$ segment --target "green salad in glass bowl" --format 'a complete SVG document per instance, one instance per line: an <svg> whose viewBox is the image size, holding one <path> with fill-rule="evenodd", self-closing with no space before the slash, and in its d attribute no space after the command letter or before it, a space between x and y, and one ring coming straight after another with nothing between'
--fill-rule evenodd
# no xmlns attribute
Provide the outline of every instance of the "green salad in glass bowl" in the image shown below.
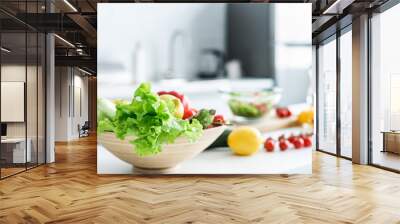
<svg viewBox="0 0 400 224"><path fill-rule="evenodd" d="M248 119L257 119L262 117L268 113L280 100L282 96L281 89L277 88L268 88L270 89L250 90L220 90L223 96L226 100L229 107L232 113L237 117Z"/></svg>

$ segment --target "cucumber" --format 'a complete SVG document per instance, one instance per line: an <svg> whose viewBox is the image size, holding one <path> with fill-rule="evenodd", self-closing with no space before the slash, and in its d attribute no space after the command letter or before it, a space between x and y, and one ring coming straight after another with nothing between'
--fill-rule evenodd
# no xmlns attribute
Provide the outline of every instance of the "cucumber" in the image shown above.
<svg viewBox="0 0 400 224"><path fill-rule="evenodd" d="M226 129L210 146L205 150L207 150L219 147L228 147L227 140L227 139L229 135L232 131L233 130Z"/></svg>

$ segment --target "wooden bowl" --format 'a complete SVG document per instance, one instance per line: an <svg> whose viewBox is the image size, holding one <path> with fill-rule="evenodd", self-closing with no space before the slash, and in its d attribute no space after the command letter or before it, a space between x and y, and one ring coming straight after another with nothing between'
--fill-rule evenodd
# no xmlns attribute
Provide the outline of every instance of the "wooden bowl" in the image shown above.
<svg viewBox="0 0 400 224"><path fill-rule="evenodd" d="M144 170L165 170L173 168L179 164L196 156L210 145L222 134L226 127L226 126L213 127L215 128L206 129L203 131L203 135L196 141L192 143L185 137L178 137L173 144L165 144L161 152L152 156L138 156L135 152L132 144L130 144L128 139L122 140L115 137L114 133L103 133L98 135L98 141L109 151L117 157L122 160L133 165L136 168Z"/></svg>

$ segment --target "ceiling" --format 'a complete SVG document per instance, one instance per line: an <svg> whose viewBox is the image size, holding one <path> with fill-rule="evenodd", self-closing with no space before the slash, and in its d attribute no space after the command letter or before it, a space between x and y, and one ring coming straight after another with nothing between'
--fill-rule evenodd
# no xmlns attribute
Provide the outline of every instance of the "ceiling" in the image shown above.
<svg viewBox="0 0 400 224"><path fill-rule="evenodd" d="M0 19L3 32L16 32L27 27L43 32L55 32L58 36L55 41L56 47L56 65L67 65L84 67L96 74L97 24L97 3L105 3L110 2L114 3L157 2L204 2L204 0L186 1L154 0L155 1L139 0L47 0L47 8L46 5L46 0L1 0L0 5ZM332 29L338 21L348 17L351 24L351 17L385 3L388 0L266 0L262 1L256 0L254 2L283 3L312 3L313 43L324 38L336 29ZM228 1L231 2L250 2L241 0ZM209 0L210 3L215 1Z"/></svg>

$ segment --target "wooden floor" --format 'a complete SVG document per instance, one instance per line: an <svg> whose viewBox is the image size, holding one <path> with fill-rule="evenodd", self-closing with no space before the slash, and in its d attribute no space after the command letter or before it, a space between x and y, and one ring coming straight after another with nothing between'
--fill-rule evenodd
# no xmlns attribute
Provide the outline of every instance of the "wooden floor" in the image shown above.
<svg viewBox="0 0 400 224"><path fill-rule="evenodd" d="M1 168L1 173L2 177L6 177L17 173L22 172L26 170L25 167L21 168L8 168L10 167L4 168L5 167Z"/></svg>
<svg viewBox="0 0 400 224"><path fill-rule="evenodd" d="M94 138L87 138L81 141L57 145L57 163L40 167L4 180L0 181L0 223L165 223L321 223L400 223L400 175L372 167L353 165L348 161L320 153L314 153L313 175L297 175L287 176L283 175L243 176L200 176L146 177L122 176L97 176L96 171L96 143Z"/></svg>
<svg viewBox="0 0 400 224"><path fill-rule="evenodd" d="M400 155L398 154L393 153L389 152L383 152L376 150L375 149L373 156L373 160L374 164L380 165L382 166L391 168L396 170L400 170Z"/></svg>
<svg viewBox="0 0 400 224"><path fill-rule="evenodd" d="M9 176L14 175L18 173L23 172L27 169L31 169L36 167L37 166L36 162L35 164L31 163L27 163L27 167L25 167L25 164L19 164L17 165L11 164L17 167L9 167L11 166L6 167L2 167L1 170L1 178L4 178Z"/></svg>

